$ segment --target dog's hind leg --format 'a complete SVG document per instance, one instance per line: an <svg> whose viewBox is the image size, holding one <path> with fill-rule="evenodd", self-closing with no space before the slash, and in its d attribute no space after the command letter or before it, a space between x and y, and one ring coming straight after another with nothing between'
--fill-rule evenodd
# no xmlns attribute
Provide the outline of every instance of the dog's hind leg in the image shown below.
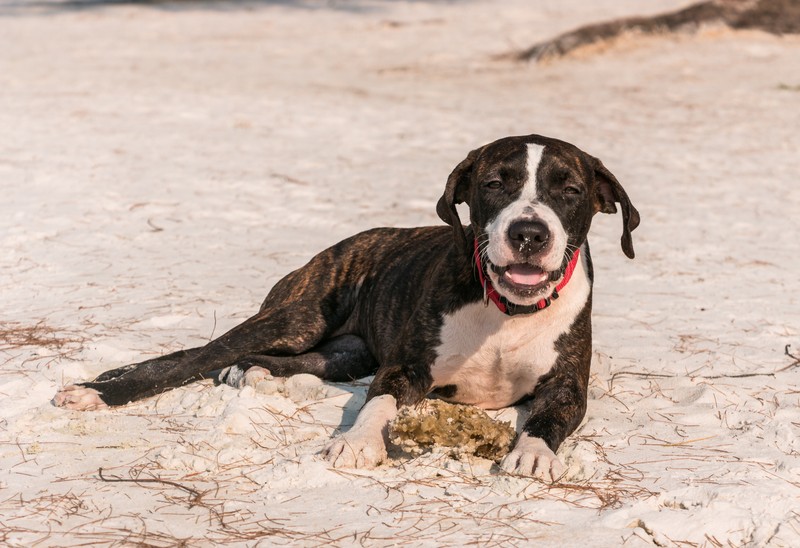
<svg viewBox="0 0 800 548"><path fill-rule="evenodd" d="M302 353L316 346L326 334L327 326L324 321L307 322L309 315L295 314L288 315L281 310L264 310L205 346L159 359L149 360L102 374L96 380L63 387L52 401L55 405L79 410L126 404L203 378L211 371L229 366L250 355L263 354L289 355Z"/></svg>
<svg viewBox="0 0 800 548"><path fill-rule="evenodd" d="M162 367L169 367L183 360L199 354L203 347L194 348L178 351L142 362L127 365L114 369L105 372L96 377L93 382L100 382L109 380L120 376L144 364L157 364Z"/></svg>
<svg viewBox="0 0 800 548"><path fill-rule="evenodd" d="M338 258L344 251L335 246L317 256L306 266L293 272L278 282L268 296L258 313L202 348L192 349L153 360L149 360L102 374L95 380L64 387L53 400L54 405L75 409L92 409L106 406L121 405L168 390L205 377L212 371L225 368L249 356L260 355L293 356L305 353L317 346L338 329L349 317L353 309L357 292L357 283L351 279L359 273L343 266ZM319 272L326 272L325 278L320 276Z"/></svg>
<svg viewBox="0 0 800 548"><path fill-rule="evenodd" d="M274 376L283 377L301 373L313 374L325 380L337 382L346 382L374 374L377 370L378 364L363 339L355 335L342 335L326 341L307 352L294 356L273 356L261 354L247 356L239 360L221 375L220 381L235 387L239 387L252 369L257 368L267 371Z"/></svg>

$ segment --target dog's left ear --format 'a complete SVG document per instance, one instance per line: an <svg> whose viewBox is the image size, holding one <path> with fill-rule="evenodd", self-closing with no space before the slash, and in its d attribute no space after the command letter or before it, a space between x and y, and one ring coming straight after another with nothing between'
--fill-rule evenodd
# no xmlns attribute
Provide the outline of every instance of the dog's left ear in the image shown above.
<svg viewBox="0 0 800 548"><path fill-rule="evenodd" d="M621 239L621 247L628 258L633 259L635 254L632 242L631 232L640 225L640 217L638 212L631 202L626 192L616 178L602 163L599 159L592 157L595 178L597 186L596 203L597 211L612 214L617 212L616 202L620 203L623 216L623 233Z"/></svg>
<svg viewBox="0 0 800 548"><path fill-rule="evenodd" d="M483 147L470 152L464 160L459 163L451 173L448 178L444 193L437 203L436 210L438 215L444 222L453 227L454 237L459 248L470 254L471 248L468 242L455 205L467 201L471 176L474 163Z"/></svg>

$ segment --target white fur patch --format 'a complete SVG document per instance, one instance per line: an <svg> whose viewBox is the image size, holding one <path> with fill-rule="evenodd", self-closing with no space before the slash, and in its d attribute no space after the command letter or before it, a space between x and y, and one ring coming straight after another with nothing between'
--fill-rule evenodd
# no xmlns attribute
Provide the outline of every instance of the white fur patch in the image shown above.
<svg viewBox="0 0 800 548"><path fill-rule="evenodd" d="M556 339L568 330L584 306L589 295L590 285L582 254L571 280L551 306L531 315L508 316L500 312L492 302L486 306L481 302L469 304L444 317L441 333L441 344L436 348L437 356L431 371L434 387L453 385L457 387L456 395L450 400L489 409L496 409L509 406L532 392L540 377L550 371L557 359L555 344Z"/></svg>
<svg viewBox="0 0 800 548"><path fill-rule="evenodd" d="M67 385L58 391L51 402L56 406L74 410L94 410L103 409L108 407L106 403L102 401L97 390L77 385Z"/></svg>
<svg viewBox="0 0 800 548"><path fill-rule="evenodd" d="M388 437L388 425L395 417L397 413L397 406L395 398L390 395L383 395L374 398L367 403L360 412L353 427L347 432L333 439L322 452L323 457L335 467L358 468L372 468L387 459L386 441Z"/></svg>
<svg viewBox="0 0 800 548"><path fill-rule="evenodd" d="M508 230L512 222L523 219L537 219L545 223L551 233L551 240L548 247L539 259L540 267L548 271L558 270L562 264L567 243L567 235L562 223L553 209L539 201L536 175L544 152L544 146L533 144L527 144L527 164L528 178L524 184L519 197L502 210L485 228L489 238L489 243L486 249L488 260L496 266L505 266L518 262L508 239ZM489 268L487 274L498 293L513 301L512 295L506 293L498 280L499 276ZM533 296L525 302L516 302L522 305L529 305L543 298L539 296ZM548 292L553 290L549 287Z"/></svg>
<svg viewBox="0 0 800 548"><path fill-rule="evenodd" d="M555 454L541 438L533 437L523 432L512 451L501 461L500 466L507 473L524 476L531 476L546 481L557 481L565 472L564 466Z"/></svg>
<svg viewBox="0 0 800 548"><path fill-rule="evenodd" d="M545 146L529 143L527 146L527 155L526 166L528 174L528 179L523 187L520 199L530 202L537 202L537 174L543 155Z"/></svg>

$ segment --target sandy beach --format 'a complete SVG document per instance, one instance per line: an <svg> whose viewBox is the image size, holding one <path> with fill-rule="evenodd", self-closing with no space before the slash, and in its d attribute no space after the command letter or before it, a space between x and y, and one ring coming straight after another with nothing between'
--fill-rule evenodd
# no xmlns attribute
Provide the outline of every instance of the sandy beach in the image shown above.
<svg viewBox="0 0 800 548"><path fill-rule="evenodd" d="M682 35L632 36L543 64L514 62L505 55L582 24L627 15L656 13L686 5L678 0L287 1L154 3L0 2L0 544L10 546L468 546L799 546L800 533L800 37L713 27ZM594 351L587 417L558 452L569 472L557 486L503 473L488 459L453 459L443 452L396 458L374 470L332 469L317 455L331 435L350 426L366 395L367 381L339 385L300 375L261 392L201 382L119 408L88 413L64 410L50 404L59 387L120 365L205 343L253 314L274 282L329 245L368 227L440 225L434 208L450 171L472 149L502 136L532 133L561 138L602 159L624 185L643 218L634 235L636 260L627 260L619 247L621 216L596 216L590 237L594 262ZM515 423L517 409L497 414Z"/></svg>

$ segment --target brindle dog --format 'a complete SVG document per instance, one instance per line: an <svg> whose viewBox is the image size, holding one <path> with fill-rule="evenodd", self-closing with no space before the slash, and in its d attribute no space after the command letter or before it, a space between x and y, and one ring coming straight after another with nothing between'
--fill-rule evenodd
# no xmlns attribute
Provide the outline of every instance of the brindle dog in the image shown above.
<svg viewBox="0 0 800 548"><path fill-rule="evenodd" d="M503 138L473 151L452 171L436 211L450 227L379 228L355 235L320 253L307 264L279 281L268 294L258 313L209 344L105 372L92 381L65 386L53 399L56 405L78 410L121 405L203 378L218 369L229 368L228 376L250 378L266 369L277 377L309 372L329 381L346 381L374 374L365 405L352 428L332 441L322 453L334 466L375 466L386 458L386 428L399 406L415 404L432 394L450 401L497 409L528 400L532 408L516 446L500 465L506 471L555 481L564 471L554 451L576 429L585 413L591 354L591 288L593 275L587 237L594 213L615 213L620 203L623 219L622 249L629 258L634 256L631 233L639 224L639 215L619 182L600 161L567 142L535 135ZM463 227L455 206L465 201L470 207L470 224Z"/></svg>

